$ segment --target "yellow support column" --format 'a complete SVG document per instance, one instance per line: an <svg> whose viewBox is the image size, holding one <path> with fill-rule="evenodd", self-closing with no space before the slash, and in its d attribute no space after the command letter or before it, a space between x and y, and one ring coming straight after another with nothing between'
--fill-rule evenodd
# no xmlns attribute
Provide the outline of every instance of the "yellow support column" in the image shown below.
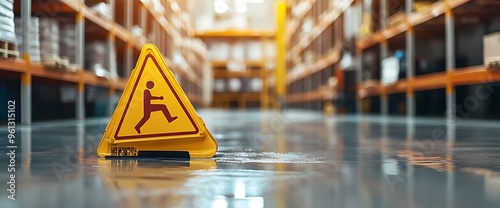
<svg viewBox="0 0 500 208"><path fill-rule="evenodd" d="M285 1L278 1L276 6L277 10L277 20L276 25L277 23L276 36L275 40L276 42L276 66L275 77L276 83L275 87L278 105L277 106L279 110L285 101L286 87L286 42L285 38L286 20L286 15L287 5Z"/></svg>
<svg viewBox="0 0 500 208"><path fill-rule="evenodd" d="M261 62L260 71L260 75L262 83L261 84L260 104L262 110L267 110L269 103L268 87L267 82L267 78L268 76L266 64L267 60L267 56L266 49L267 40L264 38L262 38L261 41L262 58Z"/></svg>
<svg viewBox="0 0 500 208"><path fill-rule="evenodd" d="M26 70L21 76L21 110L22 114L21 121L22 124L31 124L31 109L32 105L31 94L31 86L32 82L31 69L30 57L26 50L23 55L23 59L25 60L27 66Z"/></svg>

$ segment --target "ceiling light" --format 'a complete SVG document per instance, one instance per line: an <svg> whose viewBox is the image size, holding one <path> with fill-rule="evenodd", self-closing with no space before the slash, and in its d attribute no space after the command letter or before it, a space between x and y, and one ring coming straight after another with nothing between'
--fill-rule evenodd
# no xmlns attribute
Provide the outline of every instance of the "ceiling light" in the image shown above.
<svg viewBox="0 0 500 208"><path fill-rule="evenodd" d="M226 1L224 0L215 0L214 3L214 8L215 12L221 14L226 12L228 8L228 5Z"/></svg>
<svg viewBox="0 0 500 208"><path fill-rule="evenodd" d="M170 6L171 6L171 9L175 12L176 12L180 11L180 7L177 2L173 1L175 2L172 2Z"/></svg>
<svg viewBox="0 0 500 208"><path fill-rule="evenodd" d="M244 0L236 0L235 3L235 11L239 13L245 13L247 9L247 6Z"/></svg>
<svg viewBox="0 0 500 208"><path fill-rule="evenodd" d="M245 0L246 3L262 3L265 1L263 0Z"/></svg>

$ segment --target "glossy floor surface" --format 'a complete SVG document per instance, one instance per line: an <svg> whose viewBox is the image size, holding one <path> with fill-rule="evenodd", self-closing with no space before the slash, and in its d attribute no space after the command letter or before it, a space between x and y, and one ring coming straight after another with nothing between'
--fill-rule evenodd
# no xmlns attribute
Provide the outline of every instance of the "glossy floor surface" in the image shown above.
<svg viewBox="0 0 500 208"><path fill-rule="evenodd" d="M103 160L98 158L95 151L108 119L89 119L84 122L66 121L36 123L29 127L16 126L16 201L8 199L8 174L7 135L6 126L1 126L0 141L3 145L0 149L1 182L4 188L0 193L0 207L67 207L76 208L99 207L218 207L322 207L500 207L500 123L480 121L458 121L454 124L447 124L443 119L421 119L409 120L403 117L388 118L351 116L335 117L322 115L316 112L288 110L283 113L250 111L201 110L200 114L219 143L219 151L213 159L193 159L189 161L161 160Z"/></svg>

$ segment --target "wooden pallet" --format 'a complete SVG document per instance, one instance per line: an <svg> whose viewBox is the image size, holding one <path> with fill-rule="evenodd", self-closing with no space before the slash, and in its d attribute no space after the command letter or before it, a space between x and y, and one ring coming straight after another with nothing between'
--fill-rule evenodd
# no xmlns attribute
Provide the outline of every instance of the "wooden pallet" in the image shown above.
<svg viewBox="0 0 500 208"><path fill-rule="evenodd" d="M15 44L4 41L0 41L0 57L3 58L15 58L19 57L19 52Z"/></svg>
<svg viewBox="0 0 500 208"><path fill-rule="evenodd" d="M78 65L74 64L70 64L69 59L66 57L61 57L55 56L51 57L46 57L41 60L41 62L44 66L54 69L69 72L76 72L81 69L80 68Z"/></svg>
<svg viewBox="0 0 500 208"><path fill-rule="evenodd" d="M61 58L57 56L54 56L50 57L46 57L42 58L41 62L44 66L56 69L66 70L65 69L69 68L69 60L66 58Z"/></svg>

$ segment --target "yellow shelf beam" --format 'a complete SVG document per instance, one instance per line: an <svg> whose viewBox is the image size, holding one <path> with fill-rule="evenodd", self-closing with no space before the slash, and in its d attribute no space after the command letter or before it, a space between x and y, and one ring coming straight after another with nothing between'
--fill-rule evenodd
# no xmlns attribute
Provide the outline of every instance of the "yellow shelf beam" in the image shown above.
<svg viewBox="0 0 500 208"><path fill-rule="evenodd" d="M250 67L256 67L263 68L264 66L264 62L261 60L246 60L244 61L247 68ZM224 60L213 60L215 61L211 61L211 63L212 67L217 68L226 68L228 63L228 61Z"/></svg>
<svg viewBox="0 0 500 208"><path fill-rule="evenodd" d="M254 70L236 71L217 70L214 70L213 72L214 74L214 78L260 78L261 76L261 74L260 70Z"/></svg>
<svg viewBox="0 0 500 208"><path fill-rule="evenodd" d="M487 69L483 66L476 66L474 67L469 67L461 69L456 69L450 72L439 72L417 76L410 80L401 80L392 85L384 86L378 84L370 86L359 85L357 93L360 98L365 98L373 96L378 96L384 94L405 93L411 86L412 92L428 90L445 89L447 83L451 83L452 87L458 86L479 84L483 83L500 82L500 72Z"/></svg>
<svg viewBox="0 0 500 208"><path fill-rule="evenodd" d="M319 101L323 100L323 94L321 91L317 90L314 90L312 91L300 93L296 93L289 95L286 96L286 99L287 103L295 103L304 102Z"/></svg>
<svg viewBox="0 0 500 208"><path fill-rule="evenodd" d="M261 37L273 38L275 35L274 31L260 30L214 30L212 31L196 31L195 33L195 37L202 38L263 38Z"/></svg>
<svg viewBox="0 0 500 208"><path fill-rule="evenodd" d="M295 73L289 73L287 79L287 84L290 84L296 81L306 77L322 70L329 66L330 66L336 63L340 60L340 48L333 48L335 49L331 51L322 58L317 61L313 64L305 68L305 70Z"/></svg>
<svg viewBox="0 0 500 208"><path fill-rule="evenodd" d="M25 73L27 69L27 63L25 60L19 59L0 59L0 64L1 68L0 70L7 71L17 72L21 73Z"/></svg>

